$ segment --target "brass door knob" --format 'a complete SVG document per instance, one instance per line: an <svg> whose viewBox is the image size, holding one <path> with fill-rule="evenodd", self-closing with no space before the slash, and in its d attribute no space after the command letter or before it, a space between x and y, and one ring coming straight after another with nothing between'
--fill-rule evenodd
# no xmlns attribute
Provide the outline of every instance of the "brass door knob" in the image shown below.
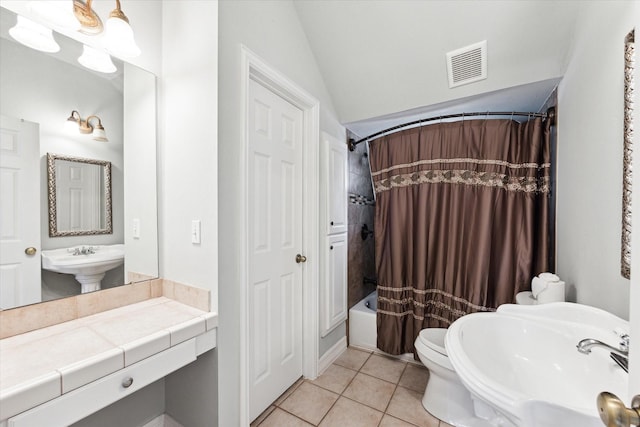
<svg viewBox="0 0 640 427"><path fill-rule="evenodd" d="M37 251L35 247L29 247L25 249L25 254L31 256L35 255Z"/></svg>
<svg viewBox="0 0 640 427"><path fill-rule="evenodd" d="M640 425L640 395L636 395L633 399L632 404L632 408L626 408L624 403L614 394L607 392L603 392L598 395L597 402L600 417L606 426L611 427L627 427L633 425Z"/></svg>
<svg viewBox="0 0 640 427"><path fill-rule="evenodd" d="M297 254L296 257L296 263L303 263L307 261L307 260L306 256L300 255L302 254Z"/></svg>

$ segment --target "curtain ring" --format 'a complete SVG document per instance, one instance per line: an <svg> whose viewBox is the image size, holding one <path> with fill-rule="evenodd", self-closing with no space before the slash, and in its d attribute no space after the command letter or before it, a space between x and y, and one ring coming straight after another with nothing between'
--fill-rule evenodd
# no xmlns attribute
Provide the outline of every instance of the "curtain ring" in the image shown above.
<svg viewBox="0 0 640 427"><path fill-rule="evenodd" d="M510 120L513 121L514 112L512 111Z"/></svg>

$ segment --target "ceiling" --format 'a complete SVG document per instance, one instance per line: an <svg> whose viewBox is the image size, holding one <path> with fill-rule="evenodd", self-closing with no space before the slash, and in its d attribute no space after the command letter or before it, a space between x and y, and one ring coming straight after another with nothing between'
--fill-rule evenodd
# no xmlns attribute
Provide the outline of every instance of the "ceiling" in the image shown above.
<svg viewBox="0 0 640 427"><path fill-rule="evenodd" d="M295 7L341 122L352 131L362 137L379 130L407 121L444 114L478 111L539 111L563 75L571 46L575 21L580 5L578 1L541 1L513 0L509 1L409 0L295 0ZM445 56L446 52L464 47L487 39L488 79L451 89L448 85Z"/></svg>

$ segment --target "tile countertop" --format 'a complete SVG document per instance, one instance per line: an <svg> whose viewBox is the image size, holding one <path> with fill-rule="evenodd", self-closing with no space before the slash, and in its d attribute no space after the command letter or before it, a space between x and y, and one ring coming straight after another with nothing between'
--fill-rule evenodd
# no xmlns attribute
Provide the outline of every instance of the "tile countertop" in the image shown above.
<svg viewBox="0 0 640 427"><path fill-rule="evenodd" d="M40 386L45 386L57 390L57 396L61 395L128 366L217 327L217 313L203 311L165 297L158 297L107 311L0 340L0 407L4 401ZM13 415L4 413L0 419Z"/></svg>

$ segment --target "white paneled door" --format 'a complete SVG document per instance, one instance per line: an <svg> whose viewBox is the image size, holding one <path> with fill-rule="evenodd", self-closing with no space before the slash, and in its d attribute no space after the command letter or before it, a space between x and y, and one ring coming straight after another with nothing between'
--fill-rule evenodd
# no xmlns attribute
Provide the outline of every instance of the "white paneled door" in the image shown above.
<svg viewBox="0 0 640 427"><path fill-rule="evenodd" d="M39 128L38 124L7 117L0 115L0 310L41 301L40 250L40 189Z"/></svg>
<svg viewBox="0 0 640 427"><path fill-rule="evenodd" d="M303 114L301 110L251 79L249 86L248 155L248 254L248 291L249 303L248 312L250 396L249 410L252 421L302 375L302 270L305 264L296 259L302 248L302 208Z"/></svg>

